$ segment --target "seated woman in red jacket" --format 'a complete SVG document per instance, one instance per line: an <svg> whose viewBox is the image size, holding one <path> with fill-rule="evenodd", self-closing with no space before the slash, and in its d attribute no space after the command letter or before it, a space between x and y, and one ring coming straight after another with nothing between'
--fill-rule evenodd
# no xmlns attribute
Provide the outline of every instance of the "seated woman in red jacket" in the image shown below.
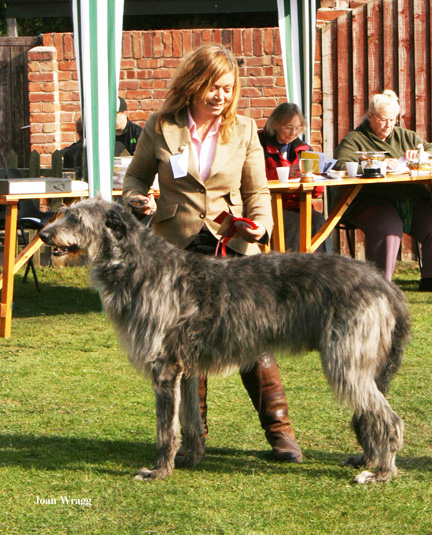
<svg viewBox="0 0 432 535"><path fill-rule="evenodd" d="M276 167L290 167L290 177L300 176L299 161L301 151L311 151L311 147L300 139L299 135L305 130L306 124L303 114L297 105L293 103L283 103L276 107L268 119L264 129L258 132L260 141L264 149L266 165L267 180L278 180ZM298 193L285 193L283 197L285 240L286 250L299 251L299 209L300 203ZM313 209L312 228L312 234L316 233L324 222L323 214ZM332 253L331 239L329 238L319 247L318 251ZM313 199L318 197L323 193L324 187L315 187L313 194Z"/></svg>

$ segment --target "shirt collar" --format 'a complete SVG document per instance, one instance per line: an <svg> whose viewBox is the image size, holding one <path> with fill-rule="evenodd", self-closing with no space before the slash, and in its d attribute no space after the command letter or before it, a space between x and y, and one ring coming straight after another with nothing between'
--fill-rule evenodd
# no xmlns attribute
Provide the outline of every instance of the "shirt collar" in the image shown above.
<svg viewBox="0 0 432 535"><path fill-rule="evenodd" d="M216 120L211 127L208 133L207 132L207 137L217 134L219 130L222 121L222 117L223 116L219 115ZM193 118L190 112L190 111L189 107L187 111L188 127L189 129L191 134L191 138L196 132L197 128L196 123Z"/></svg>

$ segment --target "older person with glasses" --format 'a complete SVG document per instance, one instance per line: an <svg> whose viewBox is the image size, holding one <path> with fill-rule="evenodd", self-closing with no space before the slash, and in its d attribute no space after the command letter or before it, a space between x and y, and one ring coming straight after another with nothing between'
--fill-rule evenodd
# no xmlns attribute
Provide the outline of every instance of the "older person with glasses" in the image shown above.
<svg viewBox="0 0 432 535"><path fill-rule="evenodd" d="M278 180L276 168L281 167L290 167L289 176L294 178L300 175L299 160L302 151L309 151L313 149L299 137L304 132L306 125L304 117L299 107L293 103L283 103L275 108L268 119L264 128L258 132L259 138L264 150L266 165L266 175L268 180ZM297 251L299 247L300 220L299 215L300 201L298 193L287 193L282 196L283 202L285 244L287 249ZM324 221L323 215L316 210L312 211L312 233L315 234L320 228ZM320 247L318 251L331 253L333 248L329 237ZM324 187L315 187L313 193L314 199L322 195Z"/></svg>
<svg viewBox="0 0 432 535"><path fill-rule="evenodd" d="M432 291L432 199L430 187L419 184L376 184L364 186L345 213L343 219L365 232L365 247L366 259L374 263L383 270L387 279L391 280L397 259L403 233L407 233L422 245L423 263L419 291ZM432 154L432 144L424 140L414 132L396 125L400 111L400 107L397 95L392 90L386 90L382 93L374 95L371 99L366 119L354 130L350 132L342 139L335 152L335 157L338 161L335 168L344 169L346 162L353 161L359 162L357 151L386 151L389 156L386 160L388 169L396 169L400 158L410 159L416 155L419 144L423 144L424 150ZM343 194L344 188L339 186L337 193L332 195L332 205L335 205Z"/></svg>

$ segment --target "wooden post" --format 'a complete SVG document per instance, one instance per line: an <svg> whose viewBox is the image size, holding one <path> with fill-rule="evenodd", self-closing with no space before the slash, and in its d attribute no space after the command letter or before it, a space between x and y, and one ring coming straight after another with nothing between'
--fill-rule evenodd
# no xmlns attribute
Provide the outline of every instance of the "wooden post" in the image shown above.
<svg viewBox="0 0 432 535"><path fill-rule="evenodd" d="M6 154L6 161L9 168L18 168L18 156L16 152L12 149Z"/></svg>
<svg viewBox="0 0 432 535"><path fill-rule="evenodd" d="M38 178L40 177L40 157L39 153L35 150L33 150L30 155L29 162L29 177L33 177Z"/></svg>
<svg viewBox="0 0 432 535"><path fill-rule="evenodd" d="M300 223L299 252L311 252L311 235L312 205L312 188L300 191L301 206L300 213Z"/></svg>
<svg viewBox="0 0 432 535"><path fill-rule="evenodd" d="M18 37L18 27L16 18L7 18L7 36L10 37Z"/></svg>
<svg viewBox="0 0 432 535"><path fill-rule="evenodd" d="M11 336L12 312L12 307L14 280L14 271L16 244L17 228L17 222L18 202L6 206L6 215L5 234L3 266L4 272L3 281L3 285L1 293L0 314L0 337L7 338Z"/></svg>
<svg viewBox="0 0 432 535"><path fill-rule="evenodd" d="M274 225L272 238L273 242L273 249L281 252L285 252L285 242L284 229L283 216L282 197L282 193L277 193L272 195L272 212Z"/></svg>
<svg viewBox="0 0 432 535"><path fill-rule="evenodd" d="M62 177L63 167L63 158L61 153L58 149L52 154L51 175L53 177L61 178Z"/></svg>

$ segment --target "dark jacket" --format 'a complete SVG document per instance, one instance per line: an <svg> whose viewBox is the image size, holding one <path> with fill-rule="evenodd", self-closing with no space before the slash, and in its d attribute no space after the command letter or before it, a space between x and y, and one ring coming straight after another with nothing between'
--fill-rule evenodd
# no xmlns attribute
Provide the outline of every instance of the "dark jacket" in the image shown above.
<svg viewBox="0 0 432 535"><path fill-rule="evenodd" d="M75 168L75 163L78 167L82 167L82 161L81 161L83 149L83 141L81 138L80 140L65 148L61 150L63 157L64 162L63 163L63 167L66 168L71 169Z"/></svg>
<svg viewBox="0 0 432 535"><path fill-rule="evenodd" d="M129 153L133 155L135 151L138 139L142 131L142 127L132 122L128 119L126 127L122 134L116 136L116 141L122 143Z"/></svg>
<svg viewBox="0 0 432 535"><path fill-rule="evenodd" d="M266 172L267 180L278 180L276 167L289 167L294 164L298 164L301 151L311 151L312 149L309 145L303 142L300 138L296 138L289 146L289 152L286 159L283 157L277 145L275 136L269 136L263 128L258 133L259 138L264 151L266 167ZM289 210L298 211L300 204L299 193L286 193L282 195L283 207ZM315 187L313 193L313 198L319 197L324 191L324 187Z"/></svg>
<svg viewBox="0 0 432 535"><path fill-rule="evenodd" d="M81 138L80 140L65 148L61 150L63 157L63 169L80 169L82 166L83 142ZM123 143L116 140L115 144L115 148L114 155L119 157L126 148Z"/></svg>

